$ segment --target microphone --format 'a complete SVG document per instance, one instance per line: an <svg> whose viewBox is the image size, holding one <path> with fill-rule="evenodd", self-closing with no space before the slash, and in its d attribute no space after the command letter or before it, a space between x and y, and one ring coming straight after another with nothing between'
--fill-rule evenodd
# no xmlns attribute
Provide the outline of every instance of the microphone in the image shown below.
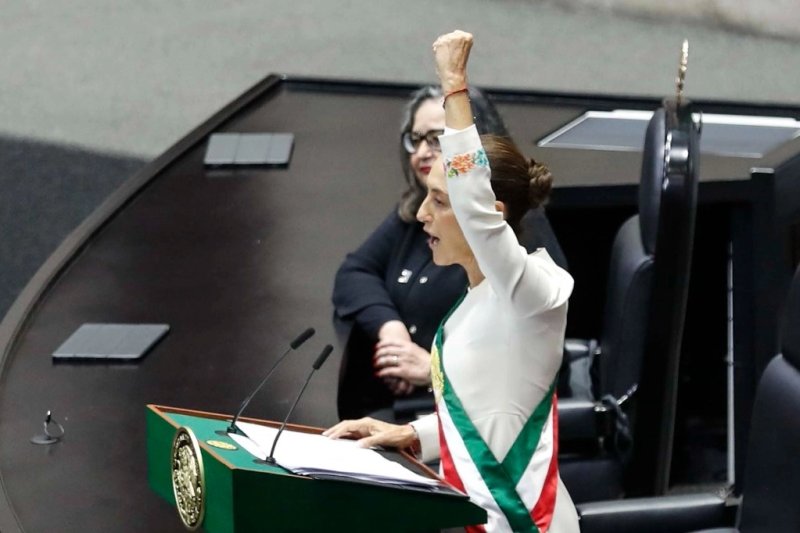
<svg viewBox="0 0 800 533"><path fill-rule="evenodd" d="M239 433L240 431L235 427L239 417L255 395L263 386L284 358L292 351L297 349L311 337L315 334L315 329L310 327L299 335L290 343L289 347L273 364L264 378L259 384L244 400L232 420L230 425L226 431L219 430L217 434L226 435L229 433Z"/></svg>
<svg viewBox="0 0 800 533"><path fill-rule="evenodd" d="M329 344L324 347L324 348L312 366L312 368L304 384L282 423L274 439L269 455L264 462L271 464L277 464L274 458L274 454L278 439L285 428L290 417L309 383L311 378L316 370L320 368L333 350L333 346Z"/></svg>

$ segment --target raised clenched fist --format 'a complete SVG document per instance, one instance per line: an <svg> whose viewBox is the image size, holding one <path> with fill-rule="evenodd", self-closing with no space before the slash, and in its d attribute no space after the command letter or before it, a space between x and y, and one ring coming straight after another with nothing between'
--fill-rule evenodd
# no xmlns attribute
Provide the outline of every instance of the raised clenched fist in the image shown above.
<svg viewBox="0 0 800 533"><path fill-rule="evenodd" d="M433 48L437 70L443 90L446 93L466 87L467 81L466 67L473 41L473 35L458 29L450 33L439 36L433 44Z"/></svg>

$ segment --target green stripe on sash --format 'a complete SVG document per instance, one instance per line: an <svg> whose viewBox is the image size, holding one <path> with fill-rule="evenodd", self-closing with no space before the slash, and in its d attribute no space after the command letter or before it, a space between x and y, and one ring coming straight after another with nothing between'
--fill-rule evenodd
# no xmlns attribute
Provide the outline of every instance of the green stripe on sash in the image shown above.
<svg viewBox="0 0 800 533"><path fill-rule="evenodd" d="M540 441L543 427L550 413L555 386L558 378L556 377L542 401L538 405L523 427L503 461L503 466L512 478L516 487L530 461L532 450L536 450Z"/></svg>

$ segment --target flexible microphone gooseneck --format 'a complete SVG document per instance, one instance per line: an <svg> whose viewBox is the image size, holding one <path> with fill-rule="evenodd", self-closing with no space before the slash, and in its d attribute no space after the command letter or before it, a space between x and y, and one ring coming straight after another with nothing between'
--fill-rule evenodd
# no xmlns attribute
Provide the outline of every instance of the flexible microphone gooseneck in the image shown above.
<svg viewBox="0 0 800 533"><path fill-rule="evenodd" d="M284 358L292 351L298 348L316 333L314 329L309 327L299 335L290 343L289 347L273 364L264 378L254 390L245 398L227 430L218 432L222 434L235 433L241 433L236 426L239 417L255 395L264 385Z"/></svg>
<svg viewBox="0 0 800 533"><path fill-rule="evenodd" d="M329 344L324 347L324 348L312 366L312 370L310 371L304 384L282 423L274 439L269 455L264 462L271 464L277 464L274 458L274 454L278 439L284 430L291 415L307 387L314 372L320 368L333 350L333 346Z"/></svg>

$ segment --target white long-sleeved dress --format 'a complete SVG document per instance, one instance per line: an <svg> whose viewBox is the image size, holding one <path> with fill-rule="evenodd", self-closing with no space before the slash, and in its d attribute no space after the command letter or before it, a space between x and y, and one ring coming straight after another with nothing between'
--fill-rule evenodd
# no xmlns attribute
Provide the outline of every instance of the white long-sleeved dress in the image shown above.
<svg viewBox="0 0 800 533"><path fill-rule="evenodd" d="M495 198L490 185L490 169L475 126L460 131L448 130L440 139L446 164L448 194L453 211L486 279L469 291L442 324L432 348L432 375L438 413L413 422L419 435L424 461L440 457L444 479L468 493L473 501L487 510L488 524L467 530L494 532L519 531L579 532L577 515L570 497L559 477L557 465L557 422L555 383L562 356L568 298L574 285L570 275L554 263L543 248L528 255L495 206Z"/></svg>

